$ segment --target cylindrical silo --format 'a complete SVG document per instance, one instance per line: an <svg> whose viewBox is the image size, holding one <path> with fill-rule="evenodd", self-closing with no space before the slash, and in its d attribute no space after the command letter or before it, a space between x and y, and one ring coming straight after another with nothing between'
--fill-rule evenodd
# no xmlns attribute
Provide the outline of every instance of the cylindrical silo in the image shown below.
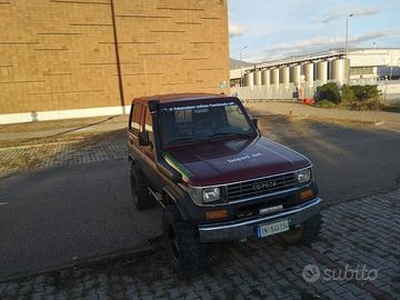
<svg viewBox="0 0 400 300"><path fill-rule="evenodd" d="M284 67L280 69L280 82L283 84L289 84L290 78L290 71L289 67Z"/></svg>
<svg viewBox="0 0 400 300"><path fill-rule="evenodd" d="M305 80L308 82L313 82L314 80L314 63L308 63L304 65L304 70Z"/></svg>
<svg viewBox="0 0 400 300"><path fill-rule="evenodd" d="M273 85L277 85L275 86L279 85L280 80L279 77L280 77L279 74L279 68L276 68L271 71L272 72L271 77L271 84Z"/></svg>
<svg viewBox="0 0 400 300"><path fill-rule="evenodd" d="M245 74L245 85L246 87L250 87L252 90L254 86L254 72L249 72Z"/></svg>
<svg viewBox="0 0 400 300"><path fill-rule="evenodd" d="M322 62L318 62L317 67L317 79L322 83L326 83L328 79L328 62L326 61L320 61Z"/></svg>
<svg viewBox="0 0 400 300"><path fill-rule="evenodd" d="M255 75L254 82L256 86L261 86L261 70L257 70L256 72L255 70Z"/></svg>
<svg viewBox="0 0 400 300"><path fill-rule="evenodd" d="M298 83L300 82L301 70L301 66L299 65L295 65L297 66L292 66L290 70L290 82L299 84Z"/></svg>
<svg viewBox="0 0 400 300"><path fill-rule="evenodd" d="M270 70L266 69L265 68L262 72L262 84L267 86L270 85Z"/></svg>
<svg viewBox="0 0 400 300"><path fill-rule="evenodd" d="M343 84L345 75L345 59L336 59L338 60L333 60L331 63L332 72L331 74L332 78L331 79L340 84Z"/></svg>

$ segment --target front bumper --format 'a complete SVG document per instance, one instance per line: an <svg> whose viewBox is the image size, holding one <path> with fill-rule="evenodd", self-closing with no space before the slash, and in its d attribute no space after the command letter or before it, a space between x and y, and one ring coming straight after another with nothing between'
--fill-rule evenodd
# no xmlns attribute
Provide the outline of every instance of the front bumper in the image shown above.
<svg viewBox="0 0 400 300"><path fill-rule="evenodd" d="M233 222L224 222L199 225L199 233L201 242L227 241L228 240L238 240L256 236L257 228L259 225L263 225L286 219L289 221L289 226L294 226L303 223L315 215L319 213L321 209L322 201L320 198L316 198L301 205L287 209L279 213L269 215L260 218Z"/></svg>

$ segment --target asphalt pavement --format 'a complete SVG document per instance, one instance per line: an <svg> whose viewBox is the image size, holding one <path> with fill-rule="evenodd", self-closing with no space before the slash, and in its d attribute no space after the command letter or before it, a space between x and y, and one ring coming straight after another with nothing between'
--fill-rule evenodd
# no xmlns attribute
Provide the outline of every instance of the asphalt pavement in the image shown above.
<svg viewBox="0 0 400 300"><path fill-rule="evenodd" d="M149 247L148 240L159 235L161 210L157 208L142 213L135 209L130 191L128 161L118 160L58 168L48 168L34 172L28 172L2 179L0 185L2 206L0 206L0 278L20 273L32 272L69 264L82 258L99 256L123 250L134 251Z"/></svg>
<svg viewBox="0 0 400 300"><path fill-rule="evenodd" d="M45 124L30 124L41 129L36 131L20 125L8 126L0 131L0 140L7 142L0 149L1 166L0 201L0 279L23 273L33 274L41 270L70 265L89 257L93 258L123 252L134 253L153 248L153 241L160 236L160 208L155 208L145 212L136 212L131 199L125 138L126 115L107 120L86 120L78 124L65 122L57 128L46 128ZM246 103L247 108L255 115L260 115L260 128L264 134L309 156L313 161L322 196L330 205L343 201L365 197L395 189L400 182L400 165L396 148L400 150L400 114L374 112L352 119L341 119L342 111L320 109L289 103ZM48 141L56 137L68 137L60 143ZM22 158L29 163L17 164ZM336 243L334 237L329 236L330 242Z"/></svg>

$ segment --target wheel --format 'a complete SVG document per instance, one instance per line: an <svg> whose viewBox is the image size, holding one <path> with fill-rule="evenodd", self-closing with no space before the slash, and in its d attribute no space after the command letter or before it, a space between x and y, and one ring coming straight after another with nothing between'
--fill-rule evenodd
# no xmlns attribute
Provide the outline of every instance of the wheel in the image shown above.
<svg viewBox="0 0 400 300"><path fill-rule="evenodd" d="M148 183L142 171L132 162L131 164L130 173L131 191L133 200L135 205L138 210L142 210L150 208L155 204L154 198L150 194L148 190Z"/></svg>
<svg viewBox="0 0 400 300"><path fill-rule="evenodd" d="M174 206L170 205L165 208L162 218L162 224L163 234L166 250L173 267L179 277L195 275L204 267L206 259L206 252L205 245L200 242L198 231L195 225L181 219L178 209Z"/></svg>
<svg viewBox="0 0 400 300"><path fill-rule="evenodd" d="M316 240L317 239L321 229L321 215L317 214L302 224L299 228L291 229L290 231L286 232L281 235L284 241L290 244L303 244L307 245Z"/></svg>

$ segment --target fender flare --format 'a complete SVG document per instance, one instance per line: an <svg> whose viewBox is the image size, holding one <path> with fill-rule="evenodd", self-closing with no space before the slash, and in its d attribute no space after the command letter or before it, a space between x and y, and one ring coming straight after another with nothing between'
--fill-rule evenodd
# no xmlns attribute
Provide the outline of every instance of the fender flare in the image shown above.
<svg viewBox="0 0 400 300"><path fill-rule="evenodd" d="M162 202L165 207L171 204L176 206L183 220L187 220L188 218L185 208L182 206L179 199L182 197L174 190L168 186L167 186L163 188L162 193Z"/></svg>

